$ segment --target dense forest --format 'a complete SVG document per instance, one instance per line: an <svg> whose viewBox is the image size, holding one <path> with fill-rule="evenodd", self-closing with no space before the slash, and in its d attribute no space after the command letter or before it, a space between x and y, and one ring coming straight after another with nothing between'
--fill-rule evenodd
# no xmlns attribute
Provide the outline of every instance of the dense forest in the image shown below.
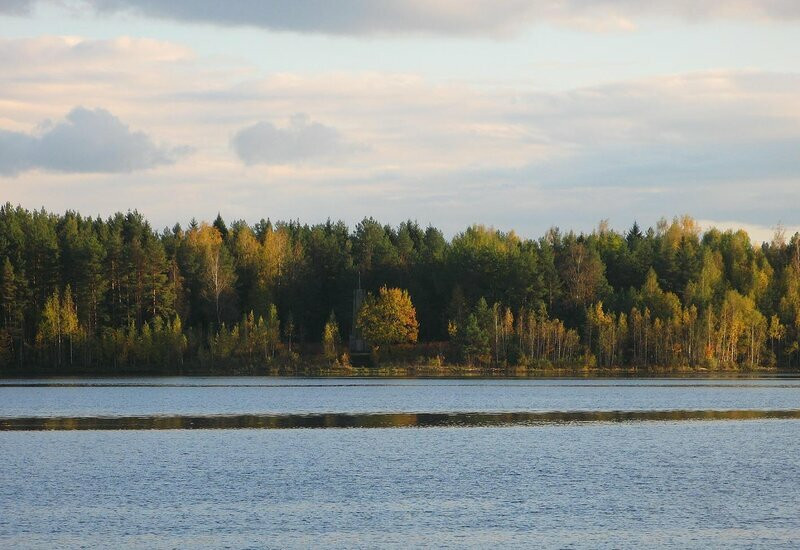
<svg viewBox="0 0 800 550"><path fill-rule="evenodd" d="M225 223L219 215L213 224L193 222L157 231L136 211L104 219L27 210L7 204L0 209L0 369L6 373L53 374L75 372L261 372L269 368L306 364L347 366L347 338L353 324L353 289L360 283L375 304L381 288L409 302L411 332L405 343L394 345L388 360L498 368L600 367L729 369L769 367L796 368L800 362L800 234L788 238L779 230L771 242L755 246L744 231L704 232L686 216L643 230L636 224L622 234L602 223L589 235L551 229L537 241L475 225L447 240L440 230L409 221L392 228L368 217L351 229L341 221L309 225L293 222ZM380 321L380 309L373 316L361 315L367 324ZM361 326L366 334L381 334L370 326Z"/></svg>

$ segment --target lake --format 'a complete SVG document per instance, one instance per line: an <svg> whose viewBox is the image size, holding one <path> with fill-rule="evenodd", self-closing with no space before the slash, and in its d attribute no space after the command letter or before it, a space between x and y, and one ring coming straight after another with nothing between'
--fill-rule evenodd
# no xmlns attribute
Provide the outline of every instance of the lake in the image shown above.
<svg viewBox="0 0 800 550"><path fill-rule="evenodd" d="M756 417L768 411L792 414L800 409L800 379L393 380L369 379L171 378L161 379L0 380L0 419L164 417L228 418L232 415L277 418L349 418L358 421L382 415L414 415L417 427L329 429L222 429L0 431L0 547L64 548L311 547L571 547L575 548L708 547L797 547L800 542L800 419ZM675 410L722 414L726 420L675 420ZM484 424L458 425L466 414L481 415ZM425 422L429 418L454 418L451 426Z"/></svg>

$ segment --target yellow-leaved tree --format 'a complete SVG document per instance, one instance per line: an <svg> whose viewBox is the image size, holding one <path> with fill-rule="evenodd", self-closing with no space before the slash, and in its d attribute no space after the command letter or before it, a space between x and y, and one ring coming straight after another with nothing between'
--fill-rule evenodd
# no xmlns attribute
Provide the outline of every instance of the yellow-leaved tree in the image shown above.
<svg viewBox="0 0 800 550"><path fill-rule="evenodd" d="M405 343L417 343L419 326L416 316L416 311L407 290L396 288L388 288L384 286L379 291L378 296L369 293L357 315L357 325L366 339L376 352L383 346Z"/></svg>
<svg viewBox="0 0 800 550"><path fill-rule="evenodd" d="M202 293L209 301L218 326L222 324L222 306L223 296L234 293L236 274L233 263L221 234L216 227L203 223L198 227L194 228L187 232L186 239L187 245L194 255L198 264L199 279L203 282Z"/></svg>
<svg viewBox="0 0 800 550"><path fill-rule="evenodd" d="M324 355L326 359L331 366L335 366L338 360L338 346L341 341L339 327L333 311L332 310L330 316L324 327L323 334L323 345Z"/></svg>
<svg viewBox="0 0 800 550"><path fill-rule="evenodd" d="M66 337L69 341L70 365L73 360L73 342L80 334L80 328L77 313L70 286L67 285L62 297L57 288L46 301L39 325L36 337L37 344L42 347L55 347L55 363L60 367L62 362L62 342Z"/></svg>

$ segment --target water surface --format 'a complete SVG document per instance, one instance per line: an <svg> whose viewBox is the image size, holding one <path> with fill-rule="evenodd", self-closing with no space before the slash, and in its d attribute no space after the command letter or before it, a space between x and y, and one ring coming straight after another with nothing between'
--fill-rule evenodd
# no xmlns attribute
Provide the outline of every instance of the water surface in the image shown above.
<svg viewBox="0 0 800 550"><path fill-rule="evenodd" d="M0 382L0 417L33 416L106 416L259 414L366 413L565 411L706 410L783 410L800 409L800 379L726 379L714 380L692 379L523 380L361 379L246 378L174 378L63 380L8 380Z"/></svg>
<svg viewBox="0 0 800 550"><path fill-rule="evenodd" d="M800 544L800 379L445 380L216 378L10 380L0 381L0 548L374 548L443 547L668 548L797 548Z"/></svg>
<svg viewBox="0 0 800 550"><path fill-rule="evenodd" d="M350 430L244 430L0 432L4 462L0 474L0 547L17 548L222 548L450 547L697 548L797 547L800 542L800 512L797 501L800 466L800 421L763 420L736 422L599 423L500 428L453 428Z"/></svg>

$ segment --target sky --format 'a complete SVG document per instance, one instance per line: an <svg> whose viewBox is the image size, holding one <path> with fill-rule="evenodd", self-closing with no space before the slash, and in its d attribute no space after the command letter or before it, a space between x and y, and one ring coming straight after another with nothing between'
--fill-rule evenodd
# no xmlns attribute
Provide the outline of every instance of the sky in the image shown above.
<svg viewBox="0 0 800 550"><path fill-rule="evenodd" d="M475 0L171 0L0 0L0 200L25 207L103 216L137 209L157 228L198 219L291 220L311 223L341 219L351 225L368 215L392 225L408 219L437 226L450 236L477 222L536 238L552 226L590 232L602 219L618 230L688 213L705 227L746 228L754 241L769 240L779 223L790 233L800 230L800 5L796 0Z"/></svg>

